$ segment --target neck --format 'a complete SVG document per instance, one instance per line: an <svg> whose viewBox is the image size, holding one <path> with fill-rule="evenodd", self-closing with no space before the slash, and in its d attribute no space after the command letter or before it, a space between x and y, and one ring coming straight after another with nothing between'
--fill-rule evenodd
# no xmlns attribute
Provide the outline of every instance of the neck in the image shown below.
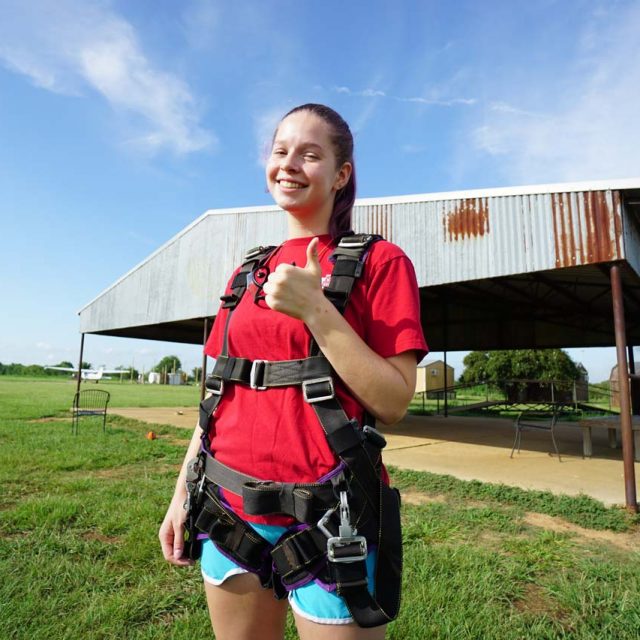
<svg viewBox="0 0 640 640"><path fill-rule="evenodd" d="M304 237L313 237L328 234L329 232L329 223L328 219L324 220L310 219L299 220L289 213L288 218L288 239Z"/></svg>

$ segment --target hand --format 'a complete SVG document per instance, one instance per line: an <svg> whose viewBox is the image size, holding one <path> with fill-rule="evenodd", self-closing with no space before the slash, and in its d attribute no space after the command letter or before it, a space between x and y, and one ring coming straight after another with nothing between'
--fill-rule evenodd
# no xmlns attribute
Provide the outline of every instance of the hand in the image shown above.
<svg viewBox="0 0 640 640"><path fill-rule="evenodd" d="M308 244L306 254L307 261L303 268L287 264L280 264L269 276L263 288L266 304L272 309L306 322L311 315L320 312L326 299L322 293L321 278L322 273L317 251L319 240L314 237Z"/></svg>
<svg viewBox="0 0 640 640"><path fill-rule="evenodd" d="M184 501L184 496L175 495L168 509L159 531L159 538L164 558L173 565L180 566L189 566L194 564L193 561L182 557L184 546L184 524L186 520L186 512L183 507Z"/></svg>

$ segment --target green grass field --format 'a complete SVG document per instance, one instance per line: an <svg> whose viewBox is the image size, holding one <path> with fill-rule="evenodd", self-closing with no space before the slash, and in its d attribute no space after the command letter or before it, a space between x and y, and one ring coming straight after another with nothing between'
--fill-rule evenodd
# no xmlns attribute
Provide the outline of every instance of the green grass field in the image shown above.
<svg viewBox="0 0 640 640"><path fill-rule="evenodd" d="M190 432L166 426L153 427L160 437L152 442L143 437L149 425L112 416L105 436L98 421L81 424L79 436L72 436L67 412L75 389L69 381L0 378L0 639L212 638L198 569L179 570L163 562L156 536ZM403 606L400 618L389 626L388 639L494 639L499 640L572 638L603 640L637 639L640 620L640 526L637 519L621 509L607 509L592 499L563 497L435 475L391 469L394 482L403 489L405 560ZM113 406L187 406L197 402L199 389L127 385L114 382L97 386L111 390ZM297 637L289 619L287 639Z"/></svg>

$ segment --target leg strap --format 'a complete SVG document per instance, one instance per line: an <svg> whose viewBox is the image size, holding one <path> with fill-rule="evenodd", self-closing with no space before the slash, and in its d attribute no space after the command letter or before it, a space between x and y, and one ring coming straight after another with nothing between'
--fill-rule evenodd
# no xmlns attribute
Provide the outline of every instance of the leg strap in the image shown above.
<svg viewBox="0 0 640 640"><path fill-rule="evenodd" d="M257 532L223 504L218 496L214 485L210 485L205 488L205 494L201 511L196 520L196 527L210 538L224 554L229 556L244 569L258 574L263 587L271 586L271 560L270 553L272 546L269 542L260 536Z"/></svg>

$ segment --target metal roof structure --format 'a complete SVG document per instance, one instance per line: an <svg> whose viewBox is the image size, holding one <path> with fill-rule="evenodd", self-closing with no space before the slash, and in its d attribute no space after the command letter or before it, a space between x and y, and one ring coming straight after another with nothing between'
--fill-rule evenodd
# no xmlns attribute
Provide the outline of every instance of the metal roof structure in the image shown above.
<svg viewBox="0 0 640 640"><path fill-rule="evenodd" d="M544 185L390 197L357 200L352 224L357 231L378 233L403 248L415 265L422 303L422 324L432 351L523 348L611 346L615 344L611 305L610 264L621 265L628 344L640 344L640 178L636 179L570 184ZM81 332L202 344L204 320L215 316L227 279L248 248L261 244L279 244L286 236L286 218L278 206L209 210L79 310Z"/></svg>
<svg viewBox="0 0 640 640"><path fill-rule="evenodd" d="M639 375L627 369L626 347L640 344L640 179L483 190L359 200L354 207L353 228L360 232L378 233L403 248L415 265L421 300L421 322L431 350L446 351L565 347L615 346L621 372L620 419L627 509L637 512L631 411L640 412ZM202 344L228 278L249 247L280 243L286 236L286 216L276 206L208 211L80 310L81 361L86 333L154 339ZM630 393L630 381L634 381L634 397Z"/></svg>

